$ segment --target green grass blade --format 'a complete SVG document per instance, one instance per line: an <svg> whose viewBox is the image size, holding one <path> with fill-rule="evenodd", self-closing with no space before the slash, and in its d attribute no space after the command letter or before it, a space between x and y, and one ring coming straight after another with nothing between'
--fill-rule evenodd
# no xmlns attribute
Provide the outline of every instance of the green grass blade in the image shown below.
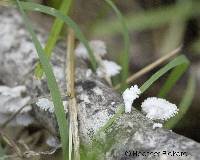
<svg viewBox="0 0 200 160"><path fill-rule="evenodd" d="M129 55L130 41L129 34L126 22L125 21L123 16L119 10L114 3L110 0L105 0L109 6L113 9L117 16L121 24L122 31L123 35L124 43L124 48L122 62L122 73L121 82L122 80L121 90L124 90L128 85L126 83L126 79L128 78L129 62Z"/></svg>
<svg viewBox="0 0 200 160"><path fill-rule="evenodd" d="M64 22L58 18L57 17L51 29L46 45L44 50L46 55L47 55L48 58L50 58L54 47L55 47L55 45L59 37L59 35L63 26ZM63 1L60 7L59 11L63 14L68 14L71 4L72 0L63 0ZM43 74L43 72L42 68L41 63L38 63L35 69L35 75L38 79L42 79L41 78Z"/></svg>
<svg viewBox="0 0 200 160"><path fill-rule="evenodd" d="M111 126L114 121L124 113L124 106L119 106L117 109L116 113L107 121L105 125L100 128L96 133L94 137L94 138L98 137L98 135L102 132L103 132Z"/></svg>
<svg viewBox="0 0 200 160"><path fill-rule="evenodd" d="M20 0L16 0L18 7L23 17L24 22L31 36L38 54L39 58L44 70L45 74L47 78L48 87L50 91L50 92L53 102L55 108L55 112L59 128L59 130L61 138L63 153L63 158L66 160L67 160L68 154L68 130L67 126L68 122L67 122L63 104L61 100L61 96L59 90L55 77L53 73L51 65L49 63L48 59L45 55L44 51L33 30L31 24L24 11L19 1Z"/></svg>
<svg viewBox="0 0 200 160"><path fill-rule="evenodd" d="M59 11L53 8L38 4L29 2L20 2L20 3L23 8L23 9L32 11L36 11L44 13L58 18L65 22L69 27L73 29L75 33L77 38L84 44L87 50L89 55L89 59L93 70L95 71L97 67L97 63L92 51L89 45L87 40L83 34L78 26L70 17L63 14Z"/></svg>
<svg viewBox="0 0 200 160"><path fill-rule="evenodd" d="M169 26L168 30L164 33L164 37L161 43L160 48L158 52L162 55L166 54L167 53L168 53L175 48L178 48L176 47L181 45L179 44L182 44L186 26L185 22L183 22L179 20L176 19L170 23Z"/></svg>
<svg viewBox="0 0 200 160"><path fill-rule="evenodd" d="M164 127L169 129L174 128L177 123L181 120L188 110L191 104L195 93L195 89L196 83L194 75L191 75L189 78L186 90L185 89L185 93L179 105L179 110L178 114L174 117L168 120L164 125Z"/></svg>
<svg viewBox="0 0 200 160"><path fill-rule="evenodd" d="M185 72L187 69L189 65L189 61L188 61L184 63L183 64L178 66L174 69L173 70L170 74L166 81L165 80L165 84L162 87L158 95L158 97L160 97L165 98L169 92L176 83Z"/></svg>
<svg viewBox="0 0 200 160"><path fill-rule="evenodd" d="M1 158L2 157L6 155L5 153L5 150L2 146L1 141L0 143L0 160Z"/></svg>
<svg viewBox="0 0 200 160"><path fill-rule="evenodd" d="M181 21L186 21L189 17L200 14L200 10L199 9L200 3L198 2L187 1L183 3L179 3L175 5L171 5L166 7L160 7L160 8L147 11L139 13L132 13L128 15L126 15L125 20L128 26L129 31L140 31L148 29L151 29L162 26L167 24L173 20L178 19ZM121 25L118 19L110 20L102 20L97 23L94 27L93 32L93 34L98 35L110 35L115 35L121 32Z"/></svg>
<svg viewBox="0 0 200 160"><path fill-rule="evenodd" d="M188 64L189 62L187 58L183 55L180 55L163 67L158 71L150 77L151 78L147 80L140 88L140 89L142 93L144 92L157 80L170 70L178 66Z"/></svg>

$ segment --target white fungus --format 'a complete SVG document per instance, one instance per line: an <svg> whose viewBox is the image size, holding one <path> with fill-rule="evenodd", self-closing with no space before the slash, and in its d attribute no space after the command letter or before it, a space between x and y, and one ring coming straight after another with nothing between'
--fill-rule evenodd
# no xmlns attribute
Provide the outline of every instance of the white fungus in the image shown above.
<svg viewBox="0 0 200 160"><path fill-rule="evenodd" d="M172 117L176 114L177 114L178 110L177 106L176 105L171 103L164 99L155 97L149 97L142 103L141 107L143 112L146 113L146 117L147 117L152 120L166 120Z"/></svg>
<svg viewBox="0 0 200 160"><path fill-rule="evenodd" d="M96 74L97 72L97 76L102 78L108 76L106 77L111 77L116 75L120 73L121 67L122 66L120 66L114 62L113 61L103 60L102 60L100 65L97 69Z"/></svg>
<svg viewBox="0 0 200 160"><path fill-rule="evenodd" d="M52 101L51 101L46 98L39 98L37 102L36 103L36 104L40 109L51 112L52 113L53 113L55 109L54 110L54 105ZM63 104L65 112L67 113L68 111L67 107L68 105L67 101L63 101Z"/></svg>
<svg viewBox="0 0 200 160"><path fill-rule="evenodd" d="M89 44L91 48L94 53L95 56L100 56L100 57L104 56L107 52L106 46L104 42L100 40L93 40L89 42ZM88 59L89 58L87 49L85 47L81 42L76 48L75 50L75 54L79 57L84 59Z"/></svg>
<svg viewBox="0 0 200 160"><path fill-rule="evenodd" d="M123 93L124 94L122 94L125 106L125 113L130 113L131 111L132 103L133 103L135 99L139 98L139 96L141 92L137 85L133 85L135 86L131 86L131 87L126 89Z"/></svg>
<svg viewBox="0 0 200 160"><path fill-rule="evenodd" d="M92 73L92 70L91 69L87 69L86 74L87 79L88 78L91 77Z"/></svg>
<svg viewBox="0 0 200 160"><path fill-rule="evenodd" d="M40 109L47 111L54 112L54 107L53 102L50 101L46 98L42 98L38 99L38 101L36 103L37 106L41 108Z"/></svg>
<svg viewBox="0 0 200 160"><path fill-rule="evenodd" d="M163 126L163 124L161 123L154 123L153 125L153 129L158 128L162 128Z"/></svg>

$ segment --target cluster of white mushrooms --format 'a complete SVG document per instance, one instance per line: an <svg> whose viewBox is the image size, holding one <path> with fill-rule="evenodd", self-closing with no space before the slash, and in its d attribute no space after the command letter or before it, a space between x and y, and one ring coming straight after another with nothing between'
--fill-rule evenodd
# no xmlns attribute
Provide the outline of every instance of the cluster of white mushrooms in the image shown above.
<svg viewBox="0 0 200 160"><path fill-rule="evenodd" d="M162 121L162 122L169 119L174 116L178 113L178 109L176 105L171 103L164 99L155 97L149 97L141 103L142 113L143 111L146 115L146 117L152 120L157 121ZM126 89L123 93L123 98L125 106L125 113L130 113L131 111L132 105L135 99L139 98L139 96L141 92L137 85L135 85L131 87ZM153 129L154 128L158 128L162 127L162 123L154 123Z"/></svg>

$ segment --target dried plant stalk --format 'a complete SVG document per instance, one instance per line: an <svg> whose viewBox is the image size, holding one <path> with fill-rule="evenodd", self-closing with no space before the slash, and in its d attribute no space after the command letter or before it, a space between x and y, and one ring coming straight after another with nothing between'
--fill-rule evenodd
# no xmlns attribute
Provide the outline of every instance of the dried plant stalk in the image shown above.
<svg viewBox="0 0 200 160"><path fill-rule="evenodd" d="M75 160L79 160L80 159L80 155L79 150L80 142L78 133L78 129L77 112L77 105L75 95L74 84L75 70L74 72L75 65L74 54L75 36L74 31L71 29L68 30L67 47L67 67L66 71L67 89L68 95L70 95L69 104L69 131L70 129L69 136L69 143L72 143L73 140L74 152L74 158ZM69 159L71 159L71 150L69 154ZM69 144L69 148L71 148L73 144ZM72 141L71 139L72 137Z"/></svg>
<svg viewBox="0 0 200 160"><path fill-rule="evenodd" d="M181 46L177 48L164 56L160 58L154 62L148 65L142 69L132 75L126 79L126 83L128 84L132 82L140 77L145 74L152 70L156 67L160 65L166 61L174 56L181 50L182 46ZM115 86L114 89L116 89L116 90L120 88L121 84L119 84Z"/></svg>

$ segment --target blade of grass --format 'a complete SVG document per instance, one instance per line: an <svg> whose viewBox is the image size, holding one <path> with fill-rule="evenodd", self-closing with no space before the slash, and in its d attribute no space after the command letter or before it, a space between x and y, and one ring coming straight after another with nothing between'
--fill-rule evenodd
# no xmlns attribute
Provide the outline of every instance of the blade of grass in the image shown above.
<svg viewBox="0 0 200 160"><path fill-rule="evenodd" d="M0 160L1 158L2 157L6 155L5 150L2 146L1 141L0 144Z"/></svg>
<svg viewBox="0 0 200 160"><path fill-rule="evenodd" d="M74 30L76 36L85 46L88 52L89 56L89 58L93 71L95 71L97 67L97 62L93 53L89 45L87 40L83 34L78 26L70 17L63 14L59 11L53 8L38 4L29 2L20 2L21 5L23 9L31 11L35 11L44 13L58 18L65 22L68 26Z"/></svg>
<svg viewBox="0 0 200 160"><path fill-rule="evenodd" d="M152 29L167 24L173 20L176 19L183 21L187 20L189 17L200 14L200 10L199 9L200 3L198 2L187 1L183 3L178 3L178 4L151 10L139 13L132 13L128 15L126 15L125 20L128 26L129 31L140 31L148 29ZM115 35L121 32L121 25L118 19L110 20L102 20L97 23L96 24L92 32L96 35L106 35L108 36Z"/></svg>
<svg viewBox="0 0 200 160"><path fill-rule="evenodd" d="M140 88L140 89L142 93L144 92L157 80L170 70L178 66L185 66L187 64L188 66L189 62L188 60L184 55L180 55L159 70L148 79Z"/></svg>
<svg viewBox="0 0 200 160"><path fill-rule="evenodd" d="M122 62L122 68L121 81L122 85L121 86L121 90L124 90L128 85L126 84L126 80L128 77L128 71L129 67L128 69L129 63L129 55L130 41L127 25L122 14L121 13L114 3L110 0L105 0L108 5L113 9L117 16L121 24L122 31L124 42L124 48Z"/></svg>
<svg viewBox="0 0 200 160"><path fill-rule="evenodd" d="M50 58L54 47L55 47L55 45L59 37L59 35L63 26L64 22L58 18L56 18L56 20L54 22L49 35L46 45L44 50L47 57ZM71 4L72 0L63 0L59 10L61 13L65 15L68 14ZM41 78L43 74L43 70L41 64L42 63L38 63L35 69L35 74L36 78L41 79Z"/></svg>
<svg viewBox="0 0 200 160"><path fill-rule="evenodd" d="M198 55L200 54L200 39L199 38L192 44L191 49L195 51L194 52Z"/></svg>
<svg viewBox="0 0 200 160"><path fill-rule="evenodd" d="M71 97L69 100L68 106L69 124L69 130L71 130L71 132L69 134L69 150L71 146L72 148L72 143L71 138L73 139L73 156L75 160L80 160L80 142L78 128L78 119L77 121L78 115L76 98L75 94L76 95L74 87L75 87L75 58L74 54L75 40L75 36L74 31L70 28L68 29L67 46L67 51L66 62L67 66L66 71L67 90L67 94L71 96ZM71 159L71 157L72 149L71 149L69 153L69 160ZM70 135L71 133L72 135L72 136Z"/></svg>
<svg viewBox="0 0 200 160"><path fill-rule="evenodd" d="M107 121L105 125L100 128L95 134L94 138L99 137L97 136L101 134L100 133L105 131L106 129L110 127L115 120L124 113L124 107L123 106L119 106L117 109L116 113Z"/></svg>
<svg viewBox="0 0 200 160"><path fill-rule="evenodd" d="M188 110L191 104L194 97L195 91L196 82L195 79L194 75L190 75L187 86L187 88L186 88L184 96L183 96L181 101L179 105L179 111L177 115L169 120L164 124L164 127L170 129L174 128L177 123L181 120Z"/></svg>
<svg viewBox="0 0 200 160"><path fill-rule="evenodd" d="M169 92L176 83L185 72L187 69L189 65L189 60L187 63L183 63L183 64L176 67L170 74L164 84L160 90L159 95L158 93L158 97L160 97L165 98Z"/></svg>
<svg viewBox="0 0 200 160"><path fill-rule="evenodd" d="M61 96L59 90L55 77L53 73L51 65L49 63L48 59L45 55L44 51L41 45L34 32L30 22L25 13L19 1L20 0L16 0L18 7L21 13L25 24L31 36L38 54L39 58L44 70L45 74L47 78L47 82L53 102L55 108L55 112L59 128L59 130L61 138L63 154L63 159L67 160L68 154L68 138L67 133L68 135L68 130L67 126L68 122L67 122L63 104L61 100Z"/></svg>
<svg viewBox="0 0 200 160"><path fill-rule="evenodd" d="M177 20L173 20L169 25L168 31L166 32L163 40L159 46L160 50L159 48L159 53L162 55L169 52L171 50L177 46L182 43L185 29L185 23L181 21L176 19Z"/></svg>

